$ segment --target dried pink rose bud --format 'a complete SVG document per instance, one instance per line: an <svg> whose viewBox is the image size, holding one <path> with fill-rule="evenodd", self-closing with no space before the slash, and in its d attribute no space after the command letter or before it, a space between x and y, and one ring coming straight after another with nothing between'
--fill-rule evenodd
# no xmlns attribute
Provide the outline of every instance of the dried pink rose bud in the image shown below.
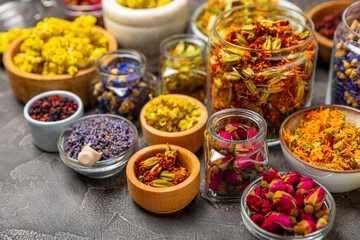
<svg viewBox="0 0 360 240"><path fill-rule="evenodd" d="M287 191L290 195L295 196L295 191L292 185L286 185L286 193Z"/></svg>
<svg viewBox="0 0 360 240"><path fill-rule="evenodd" d="M308 194L305 198L304 202L306 205L310 205L315 208L313 209L316 210L320 209L323 205L323 203L325 199L326 195L324 189L320 187L316 187L315 189Z"/></svg>
<svg viewBox="0 0 360 240"><path fill-rule="evenodd" d="M249 166L254 164L256 162L252 159L247 157L235 157L233 164L234 170L238 172L242 171L244 169Z"/></svg>
<svg viewBox="0 0 360 240"><path fill-rule="evenodd" d="M310 192L314 187L315 183L313 179L306 177L302 177L297 187L297 191L301 193L301 194L305 194Z"/></svg>
<svg viewBox="0 0 360 240"><path fill-rule="evenodd" d="M270 192L274 192L275 193L277 191L286 191L286 185L279 179L273 179L269 185L269 190Z"/></svg>
<svg viewBox="0 0 360 240"><path fill-rule="evenodd" d="M262 213L265 213L266 214L273 210L274 206L272 204L269 200L264 200L262 204L261 209Z"/></svg>
<svg viewBox="0 0 360 240"><path fill-rule="evenodd" d="M267 199L266 195L269 193L269 190L264 188L263 190L262 188L261 198L263 199Z"/></svg>
<svg viewBox="0 0 360 240"><path fill-rule="evenodd" d="M229 133L226 131L224 131L220 130L219 133L220 136L225 139L229 140L233 140L231 137L231 133Z"/></svg>
<svg viewBox="0 0 360 240"><path fill-rule="evenodd" d="M316 230L318 230L322 228L327 225L328 221L329 220L325 220L327 219L323 217L321 218L319 218L317 223L316 226Z"/></svg>
<svg viewBox="0 0 360 240"><path fill-rule="evenodd" d="M261 191L259 196L259 193L256 193L256 189L254 190L252 190L247 197L246 201L248 208L252 211L256 212L260 212L261 210L261 206L263 201L261 197Z"/></svg>
<svg viewBox="0 0 360 240"><path fill-rule="evenodd" d="M224 177L224 181L228 183L239 184L243 181L243 178L241 174L236 172L225 172Z"/></svg>
<svg viewBox="0 0 360 240"><path fill-rule="evenodd" d="M263 174L263 178L265 181L270 182L274 179L281 179L281 177L279 173L276 169L272 169L272 167L268 172L264 172Z"/></svg>
<svg viewBox="0 0 360 240"><path fill-rule="evenodd" d="M223 174L220 170L217 174L211 173L211 175L209 183L209 188L215 191L218 191L222 183Z"/></svg>
<svg viewBox="0 0 360 240"><path fill-rule="evenodd" d="M258 131L251 129L249 129L248 132L248 139L250 139L254 137L258 134Z"/></svg>
<svg viewBox="0 0 360 240"><path fill-rule="evenodd" d="M300 182L301 178L301 175L297 172L292 172L285 174L282 178L283 182L286 184L295 186L296 185Z"/></svg>
<svg viewBox="0 0 360 240"><path fill-rule="evenodd" d="M261 226L264 230L273 232L279 228L285 229L286 230L291 231L295 224L293 220L288 218L288 217L279 213L272 212L266 219L265 219Z"/></svg>
<svg viewBox="0 0 360 240"><path fill-rule="evenodd" d="M294 232L298 235L305 235L314 232L316 230L316 226L314 222L309 220L303 220L299 222L294 226Z"/></svg>
<svg viewBox="0 0 360 240"><path fill-rule="evenodd" d="M246 181L241 184L237 186L236 187L236 192L241 193L245 192L244 191L250 183L250 181L246 180L248 181Z"/></svg>
<svg viewBox="0 0 360 240"><path fill-rule="evenodd" d="M251 219L259 226L261 226L261 225L265 219L265 218L262 214L258 213L255 213L251 215Z"/></svg>
<svg viewBox="0 0 360 240"><path fill-rule="evenodd" d="M260 188L259 186L254 189L254 194L260 197L262 197L262 191L261 186Z"/></svg>
<svg viewBox="0 0 360 240"><path fill-rule="evenodd" d="M273 203L276 207L277 206L281 207L281 212L286 215L297 216L298 214L297 208L296 201L291 195L283 191L278 191L274 193L273 199Z"/></svg>
<svg viewBox="0 0 360 240"><path fill-rule="evenodd" d="M309 220L315 222L315 218L313 214L309 214L304 211L305 210L299 209L298 209L300 217L302 220Z"/></svg>
<svg viewBox="0 0 360 240"><path fill-rule="evenodd" d="M295 192L295 199L297 203L298 208L299 207L303 207L304 205L304 196L299 192Z"/></svg>
<svg viewBox="0 0 360 240"><path fill-rule="evenodd" d="M229 164L233 159L231 153L228 153L225 157L217 160L213 162L216 165L223 171L225 171L227 168Z"/></svg>

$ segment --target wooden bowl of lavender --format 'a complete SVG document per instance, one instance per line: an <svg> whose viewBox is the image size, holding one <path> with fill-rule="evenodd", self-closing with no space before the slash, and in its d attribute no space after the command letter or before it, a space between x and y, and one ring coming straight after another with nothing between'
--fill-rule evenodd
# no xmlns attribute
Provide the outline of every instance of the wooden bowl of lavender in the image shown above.
<svg viewBox="0 0 360 240"><path fill-rule="evenodd" d="M57 144L62 161L71 168L82 175L93 178L106 178L114 175L118 173L124 168L137 147L138 143L138 131L134 124L130 121L120 116L108 114L97 114L84 117L64 128L58 140ZM101 155L100 159L90 166L84 165L78 160L79 155L88 144L92 149Z"/></svg>

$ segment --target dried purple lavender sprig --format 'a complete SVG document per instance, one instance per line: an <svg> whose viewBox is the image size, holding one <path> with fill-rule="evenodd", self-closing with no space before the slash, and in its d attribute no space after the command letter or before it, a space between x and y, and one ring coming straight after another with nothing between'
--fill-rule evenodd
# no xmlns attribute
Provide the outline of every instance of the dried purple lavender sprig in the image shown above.
<svg viewBox="0 0 360 240"><path fill-rule="evenodd" d="M103 152L102 158L99 160L106 160L118 156L130 148L135 139L134 135L127 123L123 120L105 116L101 116L97 118L87 119L73 125L71 134L66 139L66 145L65 150L71 158L77 159L79 153L86 144L91 143L92 148L99 152Z"/></svg>

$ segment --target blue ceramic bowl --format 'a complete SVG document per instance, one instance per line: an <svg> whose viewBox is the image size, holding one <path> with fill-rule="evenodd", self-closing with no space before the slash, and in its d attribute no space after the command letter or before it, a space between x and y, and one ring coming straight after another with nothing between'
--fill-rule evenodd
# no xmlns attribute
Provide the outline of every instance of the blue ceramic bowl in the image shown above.
<svg viewBox="0 0 360 240"><path fill-rule="evenodd" d="M59 90L55 90L42 93L34 97L27 102L24 108L23 113L28 125L34 141L35 145L41 149L48 152L58 152L57 143L58 138L63 129L68 125L74 122L83 116L83 104L81 99L77 95L67 91ZM51 95L58 95L66 97L72 100L78 104L78 108L76 112L72 115L66 119L52 122L45 122L36 120L30 117L29 112L31 106L39 99Z"/></svg>

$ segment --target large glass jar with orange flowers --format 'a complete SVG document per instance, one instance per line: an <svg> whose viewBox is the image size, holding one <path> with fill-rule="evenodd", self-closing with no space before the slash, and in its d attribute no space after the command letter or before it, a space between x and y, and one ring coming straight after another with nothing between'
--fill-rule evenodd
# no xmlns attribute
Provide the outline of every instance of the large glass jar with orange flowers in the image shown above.
<svg viewBox="0 0 360 240"><path fill-rule="evenodd" d="M311 97L318 49L318 45L314 35L314 24L308 17L301 12L284 7L272 5L251 5L234 8L219 15L216 21L208 43L209 53L208 61L209 71L208 77L209 99L210 109L214 112L228 108L245 108L253 110L264 117L268 126L267 139L270 146L279 143L279 129L282 122L287 116L298 110L311 104Z"/></svg>

